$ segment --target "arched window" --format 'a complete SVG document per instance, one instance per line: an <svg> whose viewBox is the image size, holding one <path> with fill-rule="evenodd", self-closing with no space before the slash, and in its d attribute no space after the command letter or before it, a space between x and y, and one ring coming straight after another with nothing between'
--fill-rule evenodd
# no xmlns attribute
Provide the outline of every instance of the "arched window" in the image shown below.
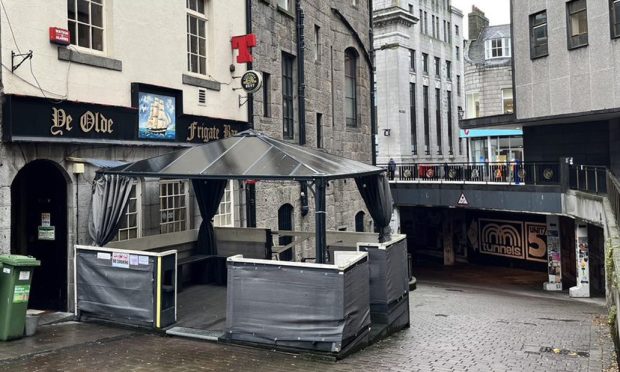
<svg viewBox="0 0 620 372"><path fill-rule="evenodd" d="M294 207L290 204L284 204L279 208L278 213L278 230L283 231L289 231L293 230L293 213ZM280 236L278 243L281 247L291 243L293 241L292 237L288 236ZM288 250L280 255L280 260L287 261L292 261L292 250Z"/></svg>
<svg viewBox="0 0 620 372"><path fill-rule="evenodd" d="M345 50L345 113L346 125L349 127L357 127L357 68L358 52L353 48L349 48Z"/></svg>
<svg viewBox="0 0 620 372"><path fill-rule="evenodd" d="M358 232L364 232L364 226L365 214L363 211L359 211L355 216L355 231Z"/></svg>

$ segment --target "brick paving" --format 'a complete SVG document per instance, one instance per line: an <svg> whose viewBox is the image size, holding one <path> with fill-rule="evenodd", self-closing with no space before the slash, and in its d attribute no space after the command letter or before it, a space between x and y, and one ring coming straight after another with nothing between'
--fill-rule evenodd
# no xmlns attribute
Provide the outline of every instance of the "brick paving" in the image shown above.
<svg viewBox="0 0 620 372"><path fill-rule="evenodd" d="M75 337L78 341L74 345L40 353L25 344L22 357L0 358L0 370L15 371L192 371L196 370L219 371L509 371L617 371L613 346L606 321L606 311L602 299L582 301L570 299L564 294L549 294L538 290L515 286L499 286L500 281L477 282L466 284L462 277L446 275L442 278L429 280L419 279L417 291L412 292L411 305L412 324L410 328L337 362L268 350L205 342L134 332L126 332L118 336L85 341L81 338L64 333L64 338ZM95 328L100 328L103 335L108 326L75 323L62 326L74 329L75 334L97 332ZM0 356L5 355L9 344L0 344ZM42 333L50 331L44 327Z"/></svg>

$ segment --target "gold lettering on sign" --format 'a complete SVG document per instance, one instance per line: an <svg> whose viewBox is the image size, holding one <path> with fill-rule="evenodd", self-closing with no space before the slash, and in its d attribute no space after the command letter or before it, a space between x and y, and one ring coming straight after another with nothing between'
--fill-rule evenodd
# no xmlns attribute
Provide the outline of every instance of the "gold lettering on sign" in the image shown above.
<svg viewBox="0 0 620 372"><path fill-rule="evenodd" d="M232 129L230 125L224 125L222 131L220 128L213 126L209 127L205 125L194 122L189 125L188 130L188 135L185 141L191 142L196 139L200 140L206 143L207 142L220 139L223 134L223 138L227 138L235 135L237 132L236 130Z"/></svg>
<svg viewBox="0 0 620 372"><path fill-rule="evenodd" d="M90 111L88 111L82 115L80 119L80 127L84 133L89 133L94 129L96 133L106 133L111 134L113 131L112 126L114 122L110 119L104 118L106 117L99 113L93 113Z"/></svg>
<svg viewBox="0 0 620 372"><path fill-rule="evenodd" d="M237 131L232 129L230 125L224 125L224 138L227 138L235 135L236 133L237 135Z"/></svg>
<svg viewBox="0 0 620 372"><path fill-rule="evenodd" d="M52 135L56 136L58 135L62 136L64 134L63 130L71 131L72 127L71 128L72 117L66 113L63 109L52 108L53 111L52 116L52 125L50 129Z"/></svg>

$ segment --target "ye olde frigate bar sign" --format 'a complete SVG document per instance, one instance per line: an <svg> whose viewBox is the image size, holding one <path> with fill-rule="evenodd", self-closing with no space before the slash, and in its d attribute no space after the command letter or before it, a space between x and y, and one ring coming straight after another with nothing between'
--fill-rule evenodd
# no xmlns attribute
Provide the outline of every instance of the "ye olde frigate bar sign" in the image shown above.
<svg viewBox="0 0 620 372"><path fill-rule="evenodd" d="M179 145L183 143L204 143L228 137L250 128L246 122L182 114L182 96L178 94L166 94L166 92L141 91L136 94L132 107L109 106L96 104L67 101L55 101L42 98L28 96L6 95L3 107L3 142L17 141L85 143L135 144L158 145Z"/></svg>

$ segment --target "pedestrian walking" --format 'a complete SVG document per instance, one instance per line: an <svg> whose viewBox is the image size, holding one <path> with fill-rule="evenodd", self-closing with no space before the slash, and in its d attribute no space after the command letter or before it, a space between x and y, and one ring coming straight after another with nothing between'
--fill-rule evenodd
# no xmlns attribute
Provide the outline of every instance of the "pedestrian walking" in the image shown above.
<svg viewBox="0 0 620 372"><path fill-rule="evenodd" d="M393 158L390 158L389 162L388 163L388 174L389 180L393 180L396 170L396 163Z"/></svg>

